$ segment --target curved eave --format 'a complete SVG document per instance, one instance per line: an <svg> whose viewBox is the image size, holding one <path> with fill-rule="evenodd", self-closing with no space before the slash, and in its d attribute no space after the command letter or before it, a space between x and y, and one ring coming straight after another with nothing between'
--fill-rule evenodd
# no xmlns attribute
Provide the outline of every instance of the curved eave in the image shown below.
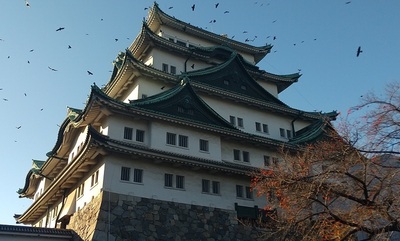
<svg viewBox="0 0 400 241"><path fill-rule="evenodd" d="M61 173L52 181L48 187L38 199L21 215L17 218L17 222L25 224L32 224L36 222L41 216L47 212L48 207L53 205L62 198L63 194L69 194L63 192L69 190L83 177L84 170L88 170L88 167L96 164L95 158L97 154L101 153L101 150L96 150L96 148L93 144L93 137L90 133L90 127L88 127L87 132L86 138L84 142L83 147L80 152L78 152L76 156L65 168L62 173Z"/></svg>
<svg viewBox="0 0 400 241"><path fill-rule="evenodd" d="M272 45L262 46L258 47L250 45L234 40L228 38L222 35L215 34L184 22L168 15L159 8L157 3L154 3L153 7L150 9L149 14L147 20L148 25L154 32L158 29L160 25L166 25L181 31L185 28L185 32L193 35L199 38L205 39L209 41L213 42L219 45L226 45L230 46L235 49L248 53L254 56L255 62L258 63L262 59L271 51Z"/></svg>
<svg viewBox="0 0 400 241"><path fill-rule="evenodd" d="M297 73L282 75L278 75L274 74L264 71L256 70L253 68L246 68L249 72L250 75L254 78L258 80L270 82L275 83L277 86L278 93L282 92L294 83L298 82L298 81L301 76L301 74Z"/></svg>
<svg viewBox="0 0 400 241"><path fill-rule="evenodd" d="M328 129L332 129L332 127L329 121L329 117L325 118L322 118L314 123L305 128L305 130L301 130L297 131L301 134L298 134L288 142L291 144L297 144L299 145L309 143L319 139L320 138L324 136Z"/></svg>
<svg viewBox="0 0 400 241"><path fill-rule="evenodd" d="M31 169L28 173L25 179L25 183L24 187L18 190L17 193L18 193L20 198L33 198L34 195L36 191L36 187L39 182L40 182L41 178L42 177L37 176L35 171Z"/></svg>

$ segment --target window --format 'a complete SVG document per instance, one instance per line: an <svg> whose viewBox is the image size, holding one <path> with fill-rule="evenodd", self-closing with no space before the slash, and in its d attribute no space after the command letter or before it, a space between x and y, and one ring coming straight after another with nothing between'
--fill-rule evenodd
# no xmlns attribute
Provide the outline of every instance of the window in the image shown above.
<svg viewBox="0 0 400 241"><path fill-rule="evenodd" d="M212 184L212 190L213 194L220 194L220 182L216 181L213 181Z"/></svg>
<svg viewBox="0 0 400 241"><path fill-rule="evenodd" d="M292 134L291 130L286 130L288 140L289 139L292 137Z"/></svg>
<svg viewBox="0 0 400 241"><path fill-rule="evenodd" d="M142 97L140 98L144 99L148 97L147 96L146 94L142 94Z"/></svg>
<svg viewBox="0 0 400 241"><path fill-rule="evenodd" d="M243 197L243 186L239 185L236 185L236 197Z"/></svg>
<svg viewBox="0 0 400 241"><path fill-rule="evenodd" d="M210 191L210 181L205 179L202 179L202 192L205 193L209 193Z"/></svg>
<svg viewBox="0 0 400 241"><path fill-rule="evenodd" d="M238 127L242 127L242 129L244 125L243 124L243 119L238 117L237 120Z"/></svg>
<svg viewBox="0 0 400 241"><path fill-rule="evenodd" d="M256 131L261 131L261 123L257 122L255 122Z"/></svg>
<svg viewBox="0 0 400 241"><path fill-rule="evenodd" d="M167 144L172 145L176 145L176 134L167 132L166 141Z"/></svg>
<svg viewBox="0 0 400 241"><path fill-rule="evenodd" d="M137 129L136 132L136 141L140 142L144 142L144 132L145 134L144 130L141 130Z"/></svg>
<svg viewBox="0 0 400 241"><path fill-rule="evenodd" d="M233 150L234 152L234 160L236 160L240 161L240 150L235 149Z"/></svg>
<svg viewBox="0 0 400 241"><path fill-rule="evenodd" d="M250 159L249 152L245 151L242 152L243 157L243 161L246 162L250 162Z"/></svg>
<svg viewBox="0 0 400 241"><path fill-rule="evenodd" d="M185 109L183 107L179 106L177 108L178 112L183 113L185 113Z"/></svg>
<svg viewBox="0 0 400 241"><path fill-rule="evenodd" d="M182 46L186 47L186 43L180 40L177 40L176 43Z"/></svg>
<svg viewBox="0 0 400 241"><path fill-rule="evenodd" d="M167 187L173 187L173 182L172 184L173 180L173 174L170 174L166 173L164 179L164 186Z"/></svg>
<svg viewBox="0 0 400 241"><path fill-rule="evenodd" d="M184 147L187 148L188 146L188 136L180 135L179 136L179 145L180 147Z"/></svg>
<svg viewBox="0 0 400 241"><path fill-rule="evenodd" d="M271 164L270 156L264 155L264 166L270 166Z"/></svg>
<svg viewBox="0 0 400 241"><path fill-rule="evenodd" d="M176 188L180 189L184 189L184 176L176 175Z"/></svg>
<svg viewBox="0 0 400 241"><path fill-rule="evenodd" d="M128 127L124 127L124 139L128 140L132 140L132 138L133 128Z"/></svg>
<svg viewBox="0 0 400 241"><path fill-rule="evenodd" d="M162 66L162 71L167 72L168 72L168 68L169 68L168 64L163 63Z"/></svg>
<svg viewBox="0 0 400 241"><path fill-rule="evenodd" d="M52 218L55 219L57 217L58 213L58 205L54 207L53 212Z"/></svg>
<svg viewBox="0 0 400 241"><path fill-rule="evenodd" d="M208 140L206 140L200 139L200 151L203 151L208 152L209 150L209 144Z"/></svg>
<svg viewBox="0 0 400 241"><path fill-rule="evenodd" d="M285 134L285 130L282 128L280 128L280 136L284 138L286 137Z"/></svg>
<svg viewBox="0 0 400 241"><path fill-rule="evenodd" d="M236 118L234 116L230 116L230 122L232 125L236 125Z"/></svg>
<svg viewBox="0 0 400 241"><path fill-rule="evenodd" d="M77 198L79 198L83 196L84 192L84 183L80 184L77 190Z"/></svg>
<svg viewBox="0 0 400 241"><path fill-rule="evenodd" d="M134 172L133 182L140 183L144 182L143 181L143 170L141 169L136 169L135 167Z"/></svg>
<svg viewBox="0 0 400 241"><path fill-rule="evenodd" d="M246 193L246 198L249 199L253 199L253 193L251 187L245 187Z"/></svg>
<svg viewBox="0 0 400 241"><path fill-rule="evenodd" d="M97 170L96 172L92 174L91 179L91 187L92 187L98 183L98 181L99 171Z"/></svg>
<svg viewBox="0 0 400 241"><path fill-rule="evenodd" d="M128 167L121 167L121 180L124 181L129 181L130 179L130 168Z"/></svg>
<svg viewBox="0 0 400 241"><path fill-rule="evenodd" d="M170 66L170 73L172 74L176 74L176 67L174 66Z"/></svg>
<svg viewBox="0 0 400 241"><path fill-rule="evenodd" d="M269 133L268 125L266 124L264 124L262 125L263 129L264 134L265 133Z"/></svg>

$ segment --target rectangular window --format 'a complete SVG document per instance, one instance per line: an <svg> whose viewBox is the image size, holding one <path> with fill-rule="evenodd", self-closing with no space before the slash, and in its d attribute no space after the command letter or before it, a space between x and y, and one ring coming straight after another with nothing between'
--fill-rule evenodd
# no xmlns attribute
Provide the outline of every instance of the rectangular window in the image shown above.
<svg viewBox="0 0 400 241"><path fill-rule="evenodd" d="M220 194L220 182L216 181L213 181L212 184L212 190L213 194Z"/></svg>
<svg viewBox="0 0 400 241"><path fill-rule="evenodd" d="M141 130L137 129L136 132L136 141L140 142L144 142L144 135L145 131L143 130Z"/></svg>
<svg viewBox="0 0 400 241"><path fill-rule="evenodd" d="M233 150L234 154L234 160L240 161L240 150L235 149Z"/></svg>
<svg viewBox="0 0 400 241"><path fill-rule="evenodd" d="M134 172L133 182L140 183L144 182L143 181L143 170L141 169L136 169L135 167Z"/></svg>
<svg viewBox="0 0 400 241"><path fill-rule="evenodd" d="M132 140L132 138L133 128L128 127L124 127L124 139L128 140Z"/></svg>
<svg viewBox="0 0 400 241"><path fill-rule="evenodd" d="M80 184L77 190L77 198L81 198L79 197L83 196L84 192L84 183L83 183L81 184Z"/></svg>
<svg viewBox="0 0 400 241"><path fill-rule="evenodd" d="M183 189L184 189L184 176L176 175L176 188Z"/></svg>
<svg viewBox="0 0 400 241"><path fill-rule="evenodd" d="M253 199L253 193L251 189L251 187L247 187L245 188L246 192L246 198L249 199Z"/></svg>
<svg viewBox="0 0 400 241"><path fill-rule="evenodd" d="M261 123L257 122L255 122L256 131L261 131Z"/></svg>
<svg viewBox="0 0 400 241"><path fill-rule="evenodd" d="M168 72L168 66L169 68L168 64L163 63L162 66L162 71L167 72Z"/></svg>
<svg viewBox="0 0 400 241"><path fill-rule="evenodd" d="M277 165L279 160L277 157L272 157L272 163L275 165Z"/></svg>
<svg viewBox="0 0 400 241"><path fill-rule="evenodd" d="M200 151L203 151L208 152L209 150L209 144L208 140L206 140L200 139Z"/></svg>
<svg viewBox="0 0 400 241"><path fill-rule="evenodd" d="M250 159L249 152L245 151L242 152L243 160L245 162L250 162Z"/></svg>
<svg viewBox="0 0 400 241"><path fill-rule="evenodd" d="M172 74L176 74L176 67L174 66L170 66L170 73Z"/></svg>
<svg viewBox="0 0 400 241"><path fill-rule="evenodd" d="M130 179L130 168L128 167L121 167L121 180L124 181L129 181Z"/></svg>
<svg viewBox="0 0 400 241"><path fill-rule="evenodd" d="M176 134L167 132L166 139L166 143L170 145L176 145Z"/></svg>
<svg viewBox="0 0 400 241"><path fill-rule="evenodd" d="M188 146L188 136L180 135L179 136L179 145L180 147L184 147L187 148Z"/></svg>
<svg viewBox="0 0 400 241"><path fill-rule="evenodd" d="M182 46L186 47L186 43L182 41L178 40L177 39L176 43Z"/></svg>
<svg viewBox="0 0 400 241"><path fill-rule="evenodd" d="M236 118L234 116L230 116L230 123L235 126L236 126Z"/></svg>
<svg viewBox="0 0 400 241"><path fill-rule="evenodd" d="M264 166L270 166L271 164L270 156L264 155Z"/></svg>
<svg viewBox="0 0 400 241"><path fill-rule="evenodd" d="M285 130L282 128L280 128L280 136L284 138L285 138Z"/></svg>
<svg viewBox="0 0 400 241"><path fill-rule="evenodd" d="M268 125L266 124L264 124L262 125L263 129L264 134L265 133L269 133Z"/></svg>
<svg viewBox="0 0 400 241"><path fill-rule="evenodd" d="M209 193L210 191L210 181L205 179L202 179L202 192L205 193Z"/></svg>
<svg viewBox="0 0 400 241"><path fill-rule="evenodd" d="M289 139L292 137L292 134L291 130L286 130L288 140Z"/></svg>
<svg viewBox="0 0 400 241"><path fill-rule="evenodd" d="M167 187L173 187L173 174L170 174L166 173L165 175L164 182L164 186Z"/></svg>
<svg viewBox="0 0 400 241"><path fill-rule="evenodd" d="M236 197L243 197L243 186L239 185L236 185Z"/></svg>
<svg viewBox="0 0 400 241"><path fill-rule="evenodd" d="M97 170L96 172L92 174L91 179L91 187L92 187L98 183L98 179L99 171Z"/></svg>
<svg viewBox="0 0 400 241"><path fill-rule="evenodd" d="M237 120L238 127L242 127L243 128L244 127L243 120L243 119L238 117Z"/></svg>

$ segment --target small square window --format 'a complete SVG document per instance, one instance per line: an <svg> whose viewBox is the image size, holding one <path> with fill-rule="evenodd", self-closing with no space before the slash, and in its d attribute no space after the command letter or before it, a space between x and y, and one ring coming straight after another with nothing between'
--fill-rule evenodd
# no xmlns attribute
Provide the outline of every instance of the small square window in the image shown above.
<svg viewBox="0 0 400 241"><path fill-rule="evenodd" d="M257 122L255 122L256 131L261 131L261 123Z"/></svg>
<svg viewBox="0 0 400 241"><path fill-rule="evenodd" d="M136 132L136 141L140 142L144 142L144 132L145 134L144 130L141 130L137 129Z"/></svg>
<svg viewBox="0 0 400 241"><path fill-rule="evenodd" d="M239 185L236 185L236 197L243 197L243 186Z"/></svg>
<svg viewBox="0 0 400 241"><path fill-rule="evenodd" d="M168 64L163 63L162 66L162 71L167 72L168 72L168 68L169 68Z"/></svg>
<svg viewBox="0 0 400 241"><path fill-rule="evenodd" d="M292 136L292 134L291 130L286 130L287 137L289 140Z"/></svg>
<svg viewBox="0 0 400 241"><path fill-rule="evenodd" d="M202 192L205 193L209 193L210 191L210 181L205 179L202 179Z"/></svg>
<svg viewBox="0 0 400 241"><path fill-rule="evenodd" d="M243 126L243 119L238 117L237 120L238 126L243 128L244 124Z"/></svg>
<svg viewBox="0 0 400 241"><path fill-rule="evenodd" d="M233 152L234 156L234 160L239 161L240 161L240 150L234 149Z"/></svg>
<svg viewBox="0 0 400 241"><path fill-rule="evenodd" d="M184 176L176 175L176 188L180 189L184 189Z"/></svg>
<svg viewBox="0 0 400 241"><path fill-rule="evenodd" d="M96 172L92 174L91 179L91 187L92 187L98 183L98 181L99 171L97 170Z"/></svg>
<svg viewBox="0 0 400 241"><path fill-rule="evenodd" d="M206 140L200 139L200 151L203 151L208 152L209 150L209 144L208 140Z"/></svg>
<svg viewBox="0 0 400 241"><path fill-rule="evenodd" d="M234 116L230 116L230 123L235 126L236 124L236 118Z"/></svg>
<svg viewBox="0 0 400 241"><path fill-rule="evenodd" d="M172 74L176 74L176 67L174 66L170 66L170 73Z"/></svg>
<svg viewBox="0 0 400 241"><path fill-rule="evenodd" d="M180 147L184 147L187 148L188 146L188 136L180 135L179 134L178 142L179 140L179 145Z"/></svg>
<svg viewBox="0 0 400 241"><path fill-rule="evenodd" d="M128 140L132 140L133 128L128 127L124 127L124 139Z"/></svg>
<svg viewBox="0 0 400 241"><path fill-rule="evenodd" d="M166 173L164 179L164 186L167 187L173 187L173 174L170 174Z"/></svg>
<svg viewBox="0 0 400 241"><path fill-rule="evenodd" d="M280 129L280 136L284 138L286 137L285 134L285 129L281 128Z"/></svg>
<svg viewBox="0 0 400 241"><path fill-rule="evenodd" d="M250 159L249 152L245 151L242 152L243 160L245 162L250 162Z"/></svg>
<svg viewBox="0 0 400 241"><path fill-rule="evenodd" d="M271 160L270 156L264 155L264 166L270 166L271 165L271 161L270 158Z"/></svg>
<svg viewBox="0 0 400 241"><path fill-rule="evenodd" d="M170 145L176 145L176 134L167 132L166 137L166 143Z"/></svg>
<svg viewBox="0 0 400 241"><path fill-rule="evenodd" d="M265 133L269 133L268 125L266 124L264 124L262 125L263 129L264 134Z"/></svg>
<svg viewBox="0 0 400 241"><path fill-rule="evenodd" d="M251 187L246 187L246 198L249 199L253 199L253 193Z"/></svg>
<svg viewBox="0 0 400 241"><path fill-rule="evenodd" d="M212 184L212 190L213 194L220 194L220 182L216 181L213 181Z"/></svg>
<svg viewBox="0 0 400 241"><path fill-rule="evenodd" d="M276 157L272 157L272 163L275 165L277 165L279 161L280 160Z"/></svg>
<svg viewBox="0 0 400 241"><path fill-rule="evenodd" d="M136 169L135 167L134 172L133 182L140 183L144 182L143 181L143 170L141 169Z"/></svg>
<svg viewBox="0 0 400 241"><path fill-rule="evenodd" d="M121 167L121 180L124 181L129 181L130 179L130 168L128 167Z"/></svg>

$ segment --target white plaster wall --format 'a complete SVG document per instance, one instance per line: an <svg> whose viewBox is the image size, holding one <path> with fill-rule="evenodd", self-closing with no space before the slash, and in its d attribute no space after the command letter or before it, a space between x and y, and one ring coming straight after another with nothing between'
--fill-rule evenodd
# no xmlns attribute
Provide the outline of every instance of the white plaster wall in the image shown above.
<svg viewBox="0 0 400 241"><path fill-rule="evenodd" d="M258 81L256 82L271 94L277 98L278 98L278 90L276 84L265 82L267 81Z"/></svg>
<svg viewBox="0 0 400 241"><path fill-rule="evenodd" d="M101 162L83 177L81 182L77 184L75 188L75 192L77 192L77 189L81 183L84 183L84 193L81 197L75 196L77 197L76 204L76 208L75 212L81 209L95 197L100 193L104 184L104 176L105 166L103 162ZM99 170L98 183L91 187L91 176L98 170Z"/></svg>
<svg viewBox="0 0 400 241"><path fill-rule="evenodd" d="M118 115L108 116L106 123L104 124L108 126L108 131L107 133L110 138L118 140L121 140L134 143L137 144L149 145L150 141L149 129L149 125L146 120L141 119L137 119L119 116ZM132 140L127 140L123 138L124 136L124 127L129 127L133 128L133 136ZM137 142L135 137L137 129L142 130L146 131L145 132L144 142Z"/></svg>
<svg viewBox="0 0 400 241"><path fill-rule="evenodd" d="M106 157L106 176L104 184L104 190L123 194L167 201L171 201L188 204L192 204L234 210L234 204L237 203L240 205L251 207L255 205L262 207L265 205L265 199L256 197L254 192L254 199L236 198L236 185L249 186L250 180L235 177L231 175L225 175L222 173L213 173L206 171L193 170L165 165L138 159L122 159L114 156ZM137 184L132 182L128 183L124 181L120 181L121 166L142 169L143 171L143 183ZM174 175L181 175L185 177L185 189L164 188L164 173L169 173ZM220 181L220 195L205 194L201 192L202 184L202 179L207 179L211 181Z"/></svg>
<svg viewBox="0 0 400 241"><path fill-rule="evenodd" d="M69 155L68 162L69 163L75 158L78 152L79 152L83 145L83 143L85 140L87 136L87 128L81 128L81 132L77 138L76 139L71 150Z"/></svg>

